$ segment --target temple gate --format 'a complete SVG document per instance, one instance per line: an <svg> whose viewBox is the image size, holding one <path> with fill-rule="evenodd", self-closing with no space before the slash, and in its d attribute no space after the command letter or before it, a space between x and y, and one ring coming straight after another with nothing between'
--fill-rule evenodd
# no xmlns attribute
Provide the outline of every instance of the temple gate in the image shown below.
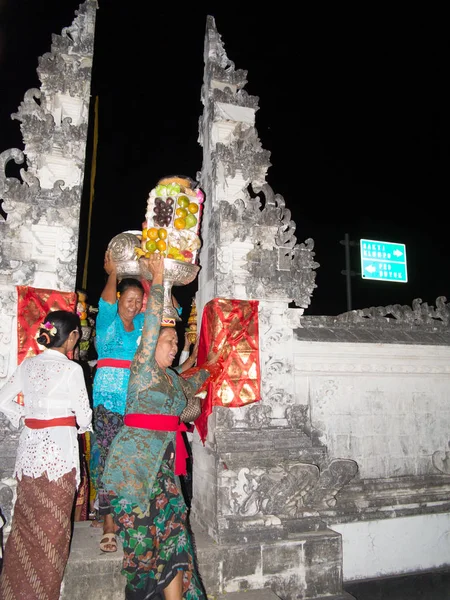
<svg viewBox="0 0 450 600"><path fill-rule="evenodd" d="M346 598L342 581L431 569L450 564L450 549L447 539L450 524L449 409L450 357L449 304L441 297L433 308L416 299L410 307L396 305L358 310L335 317L310 317L304 314L312 300L317 267L312 239L297 242L296 226L284 199L266 183L270 154L261 147L254 121L259 99L245 93L246 75L229 60L212 17L207 17L202 96L204 110L198 126L204 159L197 177L206 194L197 299L198 315L210 301L219 298L258 302L260 377L261 400L236 408L213 406L204 446L197 434L194 440L194 494L191 522L207 537L208 551L199 557L200 571L210 594L268 588L284 599ZM0 386L17 363L17 285L71 292L75 291L76 255L87 129L96 1L85 0L72 25L54 38L51 51L39 63L41 90L28 90L15 118L20 121L26 151L6 150L1 154L0 195L8 220L0 222ZM0 504L7 519L10 515L15 490L11 477L18 437L0 415ZM19 179L5 175L8 161L23 162L25 154L28 168ZM68 569L65 597L76 600L76 586L70 587L74 570ZM119 589L107 589L110 575L100 582L110 599L121 598Z"/></svg>

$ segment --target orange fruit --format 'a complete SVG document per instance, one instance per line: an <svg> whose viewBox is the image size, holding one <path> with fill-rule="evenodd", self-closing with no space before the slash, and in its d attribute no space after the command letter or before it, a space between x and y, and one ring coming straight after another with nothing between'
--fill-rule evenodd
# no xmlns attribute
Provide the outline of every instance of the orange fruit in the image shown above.
<svg viewBox="0 0 450 600"><path fill-rule="evenodd" d="M165 241L160 239L156 243L156 247L161 253L165 251L167 247L167 245Z"/></svg>
<svg viewBox="0 0 450 600"><path fill-rule="evenodd" d="M158 229L154 227L151 228L147 230L147 236L150 240L154 240L158 239Z"/></svg>
<svg viewBox="0 0 450 600"><path fill-rule="evenodd" d="M167 237L167 230L163 228L160 228L158 231L158 236L160 240L165 240Z"/></svg>
<svg viewBox="0 0 450 600"><path fill-rule="evenodd" d="M174 227L179 230L185 229L186 225L186 222L184 218L180 217L174 220Z"/></svg>
<svg viewBox="0 0 450 600"><path fill-rule="evenodd" d="M175 213L177 217L185 218L187 215L188 214L186 209L181 207L180 207L176 209Z"/></svg>
<svg viewBox="0 0 450 600"><path fill-rule="evenodd" d="M148 235L148 229L146 228L145 227L142 231L142 239L145 240L147 239Z"/></svg>
<svg viewBox="0 0 450 600"><path fill-rule="evenodd" d="M197 204L193 202L191 202L188 206L188 210L191 214L195 214L197 213L199 209Z"/></svg>
<svg viewBox="0 0 450 600"><path fill-rule="evenodd" d="M157 248L157 243L153 240L148 240L145 245L145 248L147 252L154 253Z"/></svg>

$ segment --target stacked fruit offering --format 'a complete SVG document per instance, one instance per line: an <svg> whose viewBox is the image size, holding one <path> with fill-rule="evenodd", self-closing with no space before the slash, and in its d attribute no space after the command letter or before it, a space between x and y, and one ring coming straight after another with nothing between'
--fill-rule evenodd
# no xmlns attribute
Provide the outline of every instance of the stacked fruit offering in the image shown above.
<svg viewBox="0 0 450 600"><path fill-rule="evenodd" d="M194 182L188 178L174 176L161 179L155 188L151 190L147 203L146 220L143 224L141 240L141 248L137 250L137 254L148 256L155 252L163 254L165 257L195 264L197 253L201 245L198 233L200 229L200 219L204 197L203 192L198 188L194 190Z"/></svg>

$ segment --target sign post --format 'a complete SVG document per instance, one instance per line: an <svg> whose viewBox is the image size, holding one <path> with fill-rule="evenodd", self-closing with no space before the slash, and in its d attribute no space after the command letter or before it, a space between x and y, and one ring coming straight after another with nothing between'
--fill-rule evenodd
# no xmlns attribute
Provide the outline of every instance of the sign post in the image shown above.
<svg viewBox="0 0 450 600"><path fill-rule="evenodd" d="M385 281L407 283L407 271L406 248L405 244L373 240L361 239L360 244L361 268L361 275L363 279L369 279L381 281Z"/></svg>

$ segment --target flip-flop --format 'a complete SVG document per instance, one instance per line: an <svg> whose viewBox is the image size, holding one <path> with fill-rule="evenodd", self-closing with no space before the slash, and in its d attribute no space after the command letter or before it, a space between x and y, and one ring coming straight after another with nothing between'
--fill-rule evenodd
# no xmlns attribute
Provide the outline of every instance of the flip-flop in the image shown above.
<svg viewBox="0 0 450 600"><path fill-rule="evenodd" d="M109 552L116 552L117 550L117 542L116 537L114 533L104 533L102 538L100 542L100 547L101 551L106 553ZM109 546L113 548L112 549L107 547Z"/></svg>

